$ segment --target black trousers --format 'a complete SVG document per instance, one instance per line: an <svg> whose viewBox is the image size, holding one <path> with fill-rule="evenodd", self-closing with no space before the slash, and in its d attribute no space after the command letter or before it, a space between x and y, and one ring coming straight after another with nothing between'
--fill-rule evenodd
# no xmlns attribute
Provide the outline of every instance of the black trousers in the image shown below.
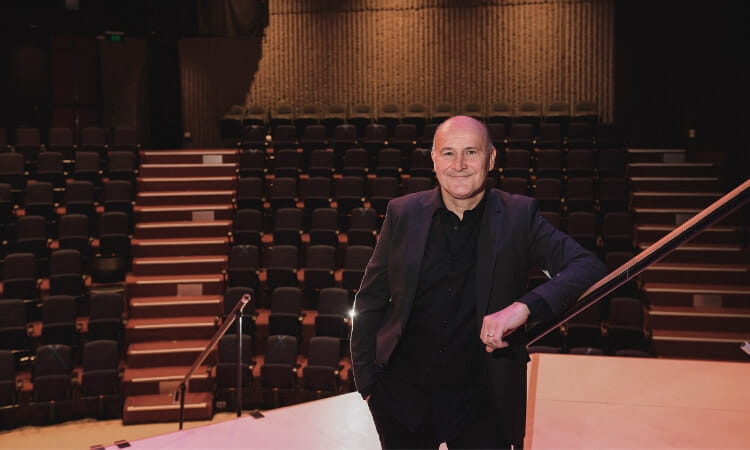
<svg viewBox="0 0 750 450"><path fill-rule="evenodd" d="M435 435L433 425L428 422L415 431L408 429L389 413L383 401L381 392L376 388L367 402L376 427L381 444L383 449L437 449L442 442ZM470 422L453 437L445 442L449 449L520 449L518 445L513 446L505 440L501 430L497 423L497 416L491 412L491 408L485 407L477 416L476 420Z"/></svg>

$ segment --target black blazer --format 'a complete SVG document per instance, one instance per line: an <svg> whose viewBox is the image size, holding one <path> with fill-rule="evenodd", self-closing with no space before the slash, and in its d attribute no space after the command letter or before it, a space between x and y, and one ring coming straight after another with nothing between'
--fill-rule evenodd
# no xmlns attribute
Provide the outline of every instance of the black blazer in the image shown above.
<svg viewBox="0 0 750 450"><path fill-rule="evenodd" d="M545 302L552 313L551 317L534 317L535 320L550 320L568 304L576 300L583 291L605 274L605 268L599 259L541 217L536 200L490 188L480 230L476 270L477 316L480 326L485 315L498 311L516 301L524 302L535 312L535 302ZM422 258L433 213L440 204L440 187L394 199L389 204L378 241L355 299L351 347L354 377L358 389L368 389L375 381L375 366L386 368L411 313ZM487 353L493 400L507 439L522 444L525 426L526 368L528 357L523 339L516 339L511 344L511 349ZM526 293L526 283L529 272L534 267L545 269L552 278Z"/></svg>

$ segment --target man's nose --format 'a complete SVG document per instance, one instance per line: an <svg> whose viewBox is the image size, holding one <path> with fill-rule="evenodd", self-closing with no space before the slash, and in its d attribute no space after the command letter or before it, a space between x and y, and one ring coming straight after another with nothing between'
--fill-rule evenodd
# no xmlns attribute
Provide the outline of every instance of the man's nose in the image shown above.
<svg viewBox="0 0 750 450"><path fill-rule="evenodd" d="M453 169L456 170L462 170L467 167L466 166L466 159L462 153L457 153L457 154L453 161Z"/></svg>

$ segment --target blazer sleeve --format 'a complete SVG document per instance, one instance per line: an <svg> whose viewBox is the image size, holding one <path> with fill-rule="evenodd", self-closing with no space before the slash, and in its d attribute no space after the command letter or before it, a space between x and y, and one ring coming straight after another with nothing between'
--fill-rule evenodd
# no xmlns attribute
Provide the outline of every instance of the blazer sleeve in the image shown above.
<svg viewBox="0 0 750 450"><path fill-rule="evenodd" d="M537 201L533 199L527 203L530 228L528 234L531 265L546 270L551 278L523 296L519 301L526 304L532 312L536 312L539 317L531 317L535 321L547 321L552 319L568 305L576 301L585 290L606 274L606 268L598 257L582 247L572 238L556 228L540 215Z"/></svg>
<svg viewBox="0 0 750 450"><path fill-rule="evenodd" d="M356 386L359 392L365 394L370 392L375 380L375 367L377 334L389 305L391 296L389 287L388 270L388 263L394 228L392 207L389 203L386 212L383 225L373 253L366 267L363 279L355 297L351 339L351 352L353 372Z"/></svg>

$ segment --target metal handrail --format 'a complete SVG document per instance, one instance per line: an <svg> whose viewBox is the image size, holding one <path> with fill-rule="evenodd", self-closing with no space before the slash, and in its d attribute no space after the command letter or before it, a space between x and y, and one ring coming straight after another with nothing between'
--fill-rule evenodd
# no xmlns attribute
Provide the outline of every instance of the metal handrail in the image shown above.
<svg viewBox="0 0 750 450"><path fill-rule="evenodd" d="M750 179L747 180L662 238L593 285L581 295L581 297L566 310L561 315L552 325L544 324L537 325L526 332L527 337L531 336L526 345L530 346L549 333L553 331L581 312L604 298L616 289L634 278L652 264L656 263L671 252L703 231L709 226L718 221L742 206L750 200Z"/></svg>
<svg viewBox="0 0 750 450"><path fill-rule="evenodd" d="M179 429L183 429L185 395L188 382L192 376L205 360L218 343L235 320L237 320L237 378L237 415L239 416L241 412L242 384L241 374L242 356L242 318L241 314L245 306L250 302L251 298L250 294L246 292L238 301L233 308L231 312L227 315L219 329L215 333L208 345L196 359L178 387L174 394L175 400L180 402L179 417Z"/></svg>

